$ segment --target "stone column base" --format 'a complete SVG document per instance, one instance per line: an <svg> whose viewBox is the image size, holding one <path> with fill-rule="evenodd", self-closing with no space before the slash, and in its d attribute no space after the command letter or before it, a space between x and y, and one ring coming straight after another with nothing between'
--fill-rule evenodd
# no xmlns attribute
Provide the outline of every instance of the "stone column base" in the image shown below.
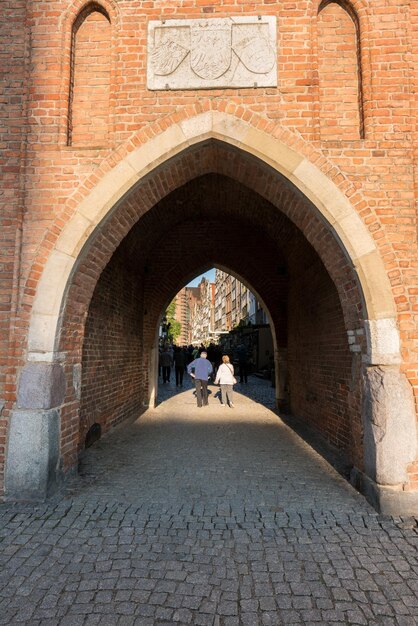
<svg viewBox="0 0 418 626"><path fill-rule="evenodd" d="M393 516L412 516L414 517L418 515L418 491L404 491L401 486L393 486L379 485L365 474L356 468L351 471L350 481L353 486L364 495L369 503L380 513Z"/></svg>
<svg viewBox="0 0 418 626"><path fill-rule="evenodd" d="M59 445L60 423L59 413L56 409L40 410L17 409L11 413L5 481L5 497L9 500L43 500L54 492L58 486L59 468Z"/></svg>

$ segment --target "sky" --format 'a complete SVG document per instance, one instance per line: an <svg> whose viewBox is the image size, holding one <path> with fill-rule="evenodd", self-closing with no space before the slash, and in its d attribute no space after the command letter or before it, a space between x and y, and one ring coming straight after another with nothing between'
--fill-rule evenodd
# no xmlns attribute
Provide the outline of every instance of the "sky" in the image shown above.
<svg viewBox="0 0 418 626"><path fill-rule="evenodd" d="M197 287L200 282L202 278L202 277L206 277L210 282L214 282L215 280L215 268L213 268L203 274L200 275L187 284L188 287Z"/></svg>

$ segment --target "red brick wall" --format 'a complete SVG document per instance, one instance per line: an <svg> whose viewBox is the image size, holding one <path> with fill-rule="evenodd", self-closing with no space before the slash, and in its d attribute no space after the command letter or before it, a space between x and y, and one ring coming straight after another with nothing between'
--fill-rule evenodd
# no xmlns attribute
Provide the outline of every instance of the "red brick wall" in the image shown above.
<svg viewBox="0 0 418 626"><path fill-rule="evenodd" d="M415 181L415 202L417 207L418 197L418 178L417 174L418 168L418 47L414 45L411 51L411 90L412 96L411 111L413 123L413 141ZM418 291L416 287L417 280L415 286L411 282L407 292L412 304L412 314L408 311L405 317L412 334L416 333L416 329L418 324ZM410 16L411 36L416 43L418 38L418 2L415 0L411 0L411 12ZM410 466L410 472L411 479L410 484L411 489L418 489L418 461ZM415 387L418 383L418 368L411 375L412 383ZM414 281L416 278L416 269L418 265L416 258L411 268L411 273ZM415 344L412 335L410 335L411 344ZM415 357L418 362L417 350L414 349Z"/></svg>
<svg viewBox="0 0 418 626"><path fill-rule="evenodd" d="M175 122L209 109L226 112L290 144L311 161L347 195L378 247L390 281L397 308L402 345L402 367L418 395L417 287L418 281L415 191L417 178L414 158L416 127L416 55L417 1L398 0L353 1L360 29L365 142L349 136L321 141L321 109L318 48L320 25L331 5L318 15L319 1L243 3L237 0L209 0L205 3L151 2L144 0L103 0L103 9L110 17L103 43L111 39L108 144L98 149L98 135L90 146L67 146L70 87L71 34L77 17L86 5L82 0L26 3L19 1L3 3L0 53L8 59L5 66L10 86L1 96L6 99L6 130L2 130L2 173L7 182L0 191L8 195L0 225L3 246L0 339L4 347L11 318L15 342L8 367L10 372L1 429L13 405L16 378L14 370L24 364L28 323L36 289L43 267L58 236L82 199L112 167L131 150ZM278 88L256 89L151 92L146 89L146 54L147 22L151 19L268 14L278 16ZM165 194L191 176L222 167L226 173L244 177L249 187L260 190L295 222L319 254L338 291L347 328L353 328L361 308L353 279L331 234L324 232L309 204L287 195L271 174L247 166L235 154L224 164L196 157L170 170L170 181L158 173L144 195L132 194L111 233L105 225L91 251L87 267L80 265L68 294L69 326L63 328L61 343L66 356L69 378L73 364L80 362L85 315L97 280L115 248L137 219ZM15 247L16 207L25 209L20 266L20 288L16 320L10 314L10 283L12 268L8 251ZM76 445L78 418L75 400L70 397L62 411L63 428L62 449L69 459ZM25 38L23 26L26 4L31 35L30 71L24 79ZM21 128L26 117L29 129L26 166L21 176ZM351 88L339 97L350 108L354 102ZM24 101L25 83L30 94L26 116ZM346 57L353 63L353 46Z"/></svg>
<svg viewBox="0 0 418 626"><path fill-rule="evenodd" d="M318 59L320 114L319 120L321 140L335 139L354 140L359 139L362 133L361 66L359 43L357 39L357 15L350 15L343 3L326 1L321 4L321 9L318 16L318 45L317 49Z"/></svg>
<svg viewBox="0 0 418 626"><path fill-rule="evenodd" d="M323 433L332 444L353 452L352 428L355 421L359 426L360 389L359 370L354 381L352 370L353 356L349 349L341 306L335 287L317 256L305 246L298 250L297 266L292 274L289 284L289 300L288 305L289 327L288 347L290 403L293 414L304 417L315 427ZM359 448L355 451L356 461L361 457Z"/></svg>
<svg viewBox="0 0 418 626"><path fill-rule="evenodd" d="M68 140L69 145L78 146L103 146L107 144L109 133L111 62L111 26L107 16L98 11L82 12L73 28L72 45L72 54L71 81L69 99L69 117Z"/></svg>
<svg viewBox="0 0 418 626"><path fill-rule="evenodd" d="M9 381L14 379L13 362L10 358L15 351L15 341L19 342L19 338L14 335L19 325L16 314L19 274L19 258L22 227L24 196L23 192L26 120L25 115L26 107L27 85L28 38L26 28L26 2L22 0L6 1L1 3L0 36L0 72L1 76L0 107L1 111L0 120L0 495L3 482L3 474L8 416L7 407L13 399L14 384Z"/></svg>
<svg viewBox="0 0 418 626"><path fill-rule="evenodd" d="M113 257L100 277L91 300L85 327L82 360L82 379L80 413L80 432L79 447L83 446L87 431L95 423L100 423L103 433L122 420L134 416L139 416L143 408L144 392L143 377L142 312L142 293L137 274L131 268L119 250Z"/></svg>

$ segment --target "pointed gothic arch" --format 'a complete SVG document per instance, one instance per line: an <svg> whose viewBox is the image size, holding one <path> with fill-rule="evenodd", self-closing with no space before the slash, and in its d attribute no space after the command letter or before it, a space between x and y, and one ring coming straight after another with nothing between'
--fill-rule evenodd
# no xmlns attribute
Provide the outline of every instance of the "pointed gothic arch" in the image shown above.
<svg viewBox="0 0 418 626"><path fill-rule="evenodd" d="M366 332L366 349L363 354L365 365L374 368L397 368L400 357L395 305L386 272L375 243L349 200L330 179L296 149L232 116L217 112L208 112L185 121L174 124L139 148L135 149L105 175L92 191L78 205L73 217L68 221L50 254L38 286L31 316L28 349L28 367L47 372L53 389L51 410L36 406L18 408L13 416L9 448L12 452L7 465L7 488L10 493L19 489L23 480L30 480L32 493L48 490L52 475L59 473L60 452L58 438L60 414L57 409L66 391L62 387L62 373L65 369L73 382L75 407L78 384L76 362L61 363L71 346L61 339L62 324L75 286L84 289L77 281L81 268L87 281L85 288L92 294L98 276L120 241L121 234L116 235L113 249L108 249L102 229L112 221L122 203L126 201L121 233L130 231L133 206L129 204L129 196L134 191L143 194L145 212L167 194L170 176L164 181L164 174L170 166L181 170L177 160L195 150L189 164L205 168L205 160L199 161L200 147L218 142L254 163L259 163L274 176L279 176L295 189L296 196L308 202L312 218L328 232L326 241L339 250L339 258L344 258L355 275L362 299L361 309ZM373 428L366 433L373 452L369 456L368 475L373 484L399 484L415 452L412 433L416 423L410 413L411 397L401 375L391 370L391 381L398 381L398 389L403 396L406 413L395 419L390 437L384 442L376 441ZM44 430L46 440L40 460L38 450L30 450L29 461L41 468L38 476L28 477L28 462L18 469L22 446L22 430L17 427L18 422L27 418L33 419L34 412L38 421L48 422L49 427ZM396 467L388 467L387 458L395 440L401 451ZM89 253L94 245L97 267L88 266ZM318 244L323 234L312 236L312 245ZM61 417L72 408L67 404L61 410ZM374 406L368 406L367 420L373 414ZM84 311L80 313L77 324L83 324ZM269 183L269 193L274 194L274 184ZM402 431L399 430L399 418L402 422ZM290 218L297 220L296 211Z"/></svg>

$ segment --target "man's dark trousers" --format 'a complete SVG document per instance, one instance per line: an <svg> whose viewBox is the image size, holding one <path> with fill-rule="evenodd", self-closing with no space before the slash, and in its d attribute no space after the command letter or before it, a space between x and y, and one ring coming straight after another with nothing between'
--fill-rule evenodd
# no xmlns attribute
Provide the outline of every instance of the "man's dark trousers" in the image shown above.
<svg viewBox="0 0 418 626"><path fill-rule="evenodd" d="M197 406L200 407L202 406L202 398L203 400L203 405L208 405L208 381L200 379L195 379L195 383L197 402Z"/></svg>
<svg viewBox="0 0 418 626"><path fill-rule="evenodd" d="M175 369L176 382L176 386L183 385L184 366L176 366Z"/></svg>
<svg viewBox="0 0 418 626"><path fill-rule="evenodd" d="M248 367L246 362L239 362L239 371L240 383L248 383Z"/></svg>

